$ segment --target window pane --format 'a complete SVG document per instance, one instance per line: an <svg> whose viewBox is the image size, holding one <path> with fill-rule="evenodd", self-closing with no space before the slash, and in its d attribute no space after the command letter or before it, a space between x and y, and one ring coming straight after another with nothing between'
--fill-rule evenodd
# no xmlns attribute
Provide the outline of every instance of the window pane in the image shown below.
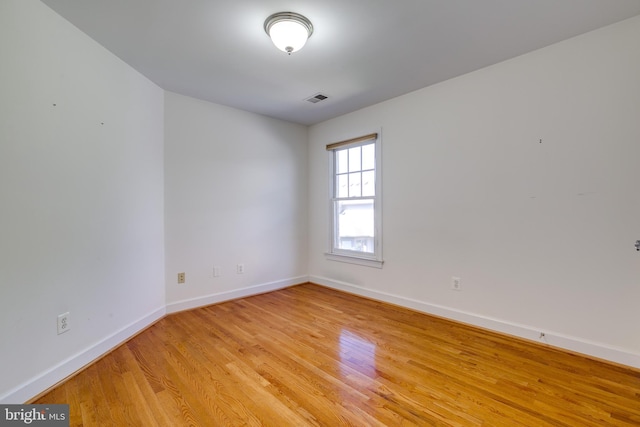
<svg viewBox="0 0 640 427"><path fill-rule="evenodd" d="M349 197L361 197L362 193L361 192L361 172L355 173L349 173Z"/></svg>
<svg viewBox="0 0 640 427"><path fill-rule="evenodd" d="M338 175L337 178L337 186L336 197L341 198L345 198L349 196L348 174L343 174L345 175Z"/></svg>
<svg viewBox="0 0 640 427"><path fill-rule="evenodd" d="M373 143L362 147L362 170L371 170L375 169L375 144Z"/></svg>
<svg viewBox="0 0 640 427"><path fill-rule="evenodd" d="M335 202L336 206L336 220L337 224L336 243L336 248L357 251L368 253L374 253L374 204L373 200L359 200L357 201L341 201Z"/></svg>
<svg viewBox="0 0 640 427"><path fill-rule="evenodd" d="M342 151L337 151L335 152L336 160L336 173L344 173L348 172L348 155L347 150L340 150Z"/></svg>
<svg viewBox="0 0 640 427"><path fill-rule="evenodd" d="M355 172L361 170L361 147L360 146L348 149L349 155L349 172Z"/></svg>
<svg viewBox="0 0 640 427"><path fill-rule="evenodd" d="M362 172L362 196L367 197L371 196L375 196L375 171Z"/></svg>

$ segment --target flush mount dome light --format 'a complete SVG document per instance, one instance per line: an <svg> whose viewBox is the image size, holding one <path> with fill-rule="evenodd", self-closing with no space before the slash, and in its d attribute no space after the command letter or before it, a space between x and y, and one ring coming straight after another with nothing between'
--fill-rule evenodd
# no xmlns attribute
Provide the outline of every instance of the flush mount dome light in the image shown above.
<svg viewBox="0 0 640 427"><path fill-rule="evenodd" d="M313 33L313 25L307 18L299 14L291 12L280 12L270 16L265 20L264 27L265 31L270 37L277 48L289 54L300 50L305 44L307 40Z"/></svg>

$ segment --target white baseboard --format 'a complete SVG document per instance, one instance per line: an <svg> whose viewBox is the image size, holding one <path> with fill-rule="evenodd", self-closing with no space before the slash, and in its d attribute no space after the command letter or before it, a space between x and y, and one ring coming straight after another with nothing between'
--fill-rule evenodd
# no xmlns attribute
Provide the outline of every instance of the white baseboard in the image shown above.
<svg viewBox="0 0 640 427"><path fill-rule="evenodd" d="M582 354L635 368L640 370L640 355L625 349L613 347L608 345L545 330L526 325L518 324L450 308L392 294L364 288L359 286L323 277L311 275L308 281L321 285L346 292L405 307L425 313L434 315L494 331L549 345L558 348ZM540 333L544 333L544 338L540 337Z"/></svg>
<svg viewBox="0 0 640 427"><path fill-rule="evenodd" d="M265 293L299 284L309 282L309 276L300 276L292 278L271 282L234 290L217 293L195 298L170 303L166 306L168 314L200 307L249 296Z"/></svg>
<svg viewBox="0 0 640 427"><path fill-rule="evenodd" d="M392 294L364 288L359 286L318 276L300 276L292 278L172 303L158 309L125 327L83 351L71 357L39 375L14 388L0 397L0 404L21 404L31 399L96 360L167 314L281 289L310 281L324 286L377 300L402 306L426 313L522 338L547 344L552 346L620 364L640 369L640 355L627 350L528 326L461 311ZM542 331L545 335L544 339L539 339Z"/></svg>
<svg viewBox="0 0 640 427"><path fill-rule="evenodd" d="M136 334L157 321L167 314L199 307L230 300L268 292L308 282L309 276L297 277L258 285L240 289L172 303L158 309L105 338L96 344L77 354L68 358L50 369L14 388L0 397L0 404L21 404L33 398L104 355Z"/></svg>
<svg viewBox="0 0 640 427"><path fill-rule="evenodd" d="M155 322L165 315L165 306L158 309L123 328L83 351L63 361L57 365L37 376L16 387L0 397L0 403L5 404L21 404L33 398L99 358L130 338L134 335Z"/></svg>

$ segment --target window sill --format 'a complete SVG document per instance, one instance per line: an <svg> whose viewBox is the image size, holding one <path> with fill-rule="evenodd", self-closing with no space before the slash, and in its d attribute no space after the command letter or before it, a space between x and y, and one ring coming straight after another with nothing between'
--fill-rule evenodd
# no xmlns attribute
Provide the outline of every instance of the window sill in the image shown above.
<svg viewBox="0 0 640 427"><path fill-rule="evenodd" d="M359 265L382 269L384 261L374 259L357 257L355 256L343 255L339 254L325 253L325 258L328 260Z"/></svg>

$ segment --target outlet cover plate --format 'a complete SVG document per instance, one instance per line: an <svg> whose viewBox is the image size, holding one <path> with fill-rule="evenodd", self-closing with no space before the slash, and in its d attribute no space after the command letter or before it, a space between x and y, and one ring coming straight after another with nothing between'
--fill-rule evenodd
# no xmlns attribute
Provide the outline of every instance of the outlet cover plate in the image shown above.
<svg viewBox="0 0 640 427"><path fill-rule="evenodd" d="M59 335L66 332L71 329L70 328L70 314L71 313L68 312L58 315L57 320L57 331L58 335Z"/></svg>

